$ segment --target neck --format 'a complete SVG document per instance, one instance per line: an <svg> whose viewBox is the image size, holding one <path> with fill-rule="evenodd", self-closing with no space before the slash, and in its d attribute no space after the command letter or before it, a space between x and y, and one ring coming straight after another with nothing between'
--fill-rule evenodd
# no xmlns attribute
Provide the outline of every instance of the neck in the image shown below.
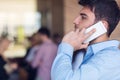
<svg viewBox="0 0 120 80"><path fill-rule="evenodd" d="M107 34L103 34L103 35L92 41L91 44L93 44L101 42L108 41L109 40L109 36L108 38Z"/></svg>

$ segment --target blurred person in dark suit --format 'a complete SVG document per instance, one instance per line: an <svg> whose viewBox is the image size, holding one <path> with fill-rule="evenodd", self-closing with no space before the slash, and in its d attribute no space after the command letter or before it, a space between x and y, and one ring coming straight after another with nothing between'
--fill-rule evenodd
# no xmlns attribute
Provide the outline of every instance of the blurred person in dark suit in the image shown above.
<svg viewBox="0 0 120 80"><path fill-rule="evenodd" d="M5 67L6 63L5 58L4 59L3 54L7 49L10 43L10 41L8 39L4 38L0 40L0 80L8 80L8 75L4 67Z"/></svg>
<svg viewBox="0 0 120 80"><path fill-rule="evenodd" d="M36 75L36 69L32 68L31 63L33 60L35 56L37 51L39 48L40 42L39 38L39 34L38 33L34 33L29 39L30 43L30 46L27 50L26 56L25 57L25 61L27 65L26 69L28 73L28 80L34 80Z"/></svg>
<svg viewBox="0 0 120 80"><path fill-rule="evenodd" d="M30 46L27 50L27 52L25 58L28 63L31 63L37 50L38 50L38 47L40 44L39 34L37 33L35 33L29 38Z"/></svg>

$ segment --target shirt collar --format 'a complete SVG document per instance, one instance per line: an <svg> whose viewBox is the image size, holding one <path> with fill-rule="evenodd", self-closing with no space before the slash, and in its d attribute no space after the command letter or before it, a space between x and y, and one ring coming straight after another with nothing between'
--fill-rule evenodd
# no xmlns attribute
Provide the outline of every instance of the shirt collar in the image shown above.
<svg viewBox="0 0 120 80"><path fill-rule="evenodd" d="M89 48L92 49L93 53L95 54L100 51L104 49L110 47L114 47L112 46L117 47L119 47L120 43L119 41L115 40L109 40L111 41L107 41L94 44L89 46L88 49L89 51Z"/></svg>

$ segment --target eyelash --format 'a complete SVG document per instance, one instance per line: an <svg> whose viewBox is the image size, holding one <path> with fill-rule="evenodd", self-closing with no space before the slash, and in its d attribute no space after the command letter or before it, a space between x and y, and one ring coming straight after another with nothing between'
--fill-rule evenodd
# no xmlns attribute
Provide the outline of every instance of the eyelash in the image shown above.
<svg viewBox="0 0 120 80"><path fill-rule="evenodd" d="M87 18L83 16L80 18L85 19Z"/></svg>

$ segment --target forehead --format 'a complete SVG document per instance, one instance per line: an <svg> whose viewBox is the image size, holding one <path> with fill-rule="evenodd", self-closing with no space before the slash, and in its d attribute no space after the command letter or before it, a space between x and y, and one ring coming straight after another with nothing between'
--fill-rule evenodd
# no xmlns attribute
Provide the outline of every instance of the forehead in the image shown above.
<svg viewBox="0 0 120 80"><path fill-rule="evenodd" d="M91 11L89 7L83 7L80 11L80 13L83 13L87 15L88 16L94 15L94 12Z"/></svg>

